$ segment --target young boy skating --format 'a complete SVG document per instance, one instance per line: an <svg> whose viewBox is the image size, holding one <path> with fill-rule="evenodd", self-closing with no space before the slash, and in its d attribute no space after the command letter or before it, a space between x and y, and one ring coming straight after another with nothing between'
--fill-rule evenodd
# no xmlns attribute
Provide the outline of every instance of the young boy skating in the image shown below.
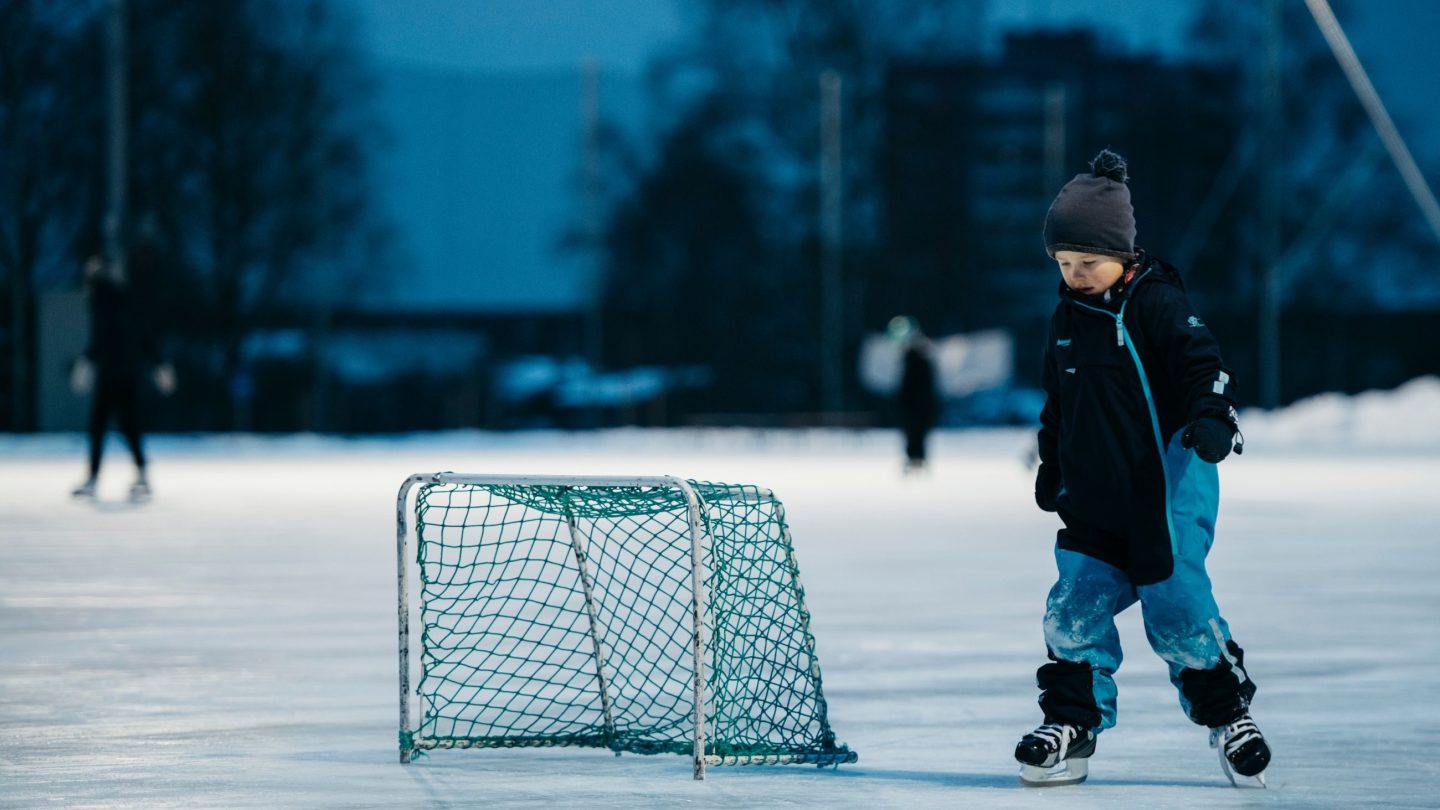
<svg viewBox="0 0 1440 810"><path fill-rule="evenodd" d="M1063 279L1046 346L1043 381L1047 396L1038 438L1040 461L1035 490L1037 505L1063 519L1055 550L1059 577L1048 597L1043 631L1050 659L1037 673L1044 724L1023 738L1014 752L1027 785L1073 784L1085 779L1098 734L1116 723L1116 689L1113 678L1122 656L1114 616L1139 601L1150 646L1166 661L1182 707L1192 721L1209 729L1227 776L1261 783L1271 752L1247 711L1256 688L1213 598L1204 562L1213 540L1218 503L1217 464L1236 448L1237 430L1233 384L1212 334L1188 301L1176 269L1134 247L1135 228L1125 161L1107 149L1061 190L1048 212L1043 230L1047 251L1057 262Z"/></svg>

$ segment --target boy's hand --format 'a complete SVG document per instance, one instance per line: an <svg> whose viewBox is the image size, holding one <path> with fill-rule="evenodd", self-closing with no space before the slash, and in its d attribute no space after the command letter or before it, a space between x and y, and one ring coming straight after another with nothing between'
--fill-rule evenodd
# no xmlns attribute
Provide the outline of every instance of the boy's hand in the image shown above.
<svg viewBox="0 0 1440 810"><path fill-rule="evenodd" d="M1218 463L1230 455L1236 430L1232 423L1216 417L1208 416L1196 419L1187 426L1181 438L1182 447L1194 449L1197 456L1204 461L1211 463Z"/></svg>
<svg viewBox="0 0 1440 810"><path fill-rule="evenodd" d="M1047 512L1057 512L1057 501L1061 486L1060 472L1057 464L1042 462L1038 469L1035 486L1035 499L1038 507Z"/></svg>

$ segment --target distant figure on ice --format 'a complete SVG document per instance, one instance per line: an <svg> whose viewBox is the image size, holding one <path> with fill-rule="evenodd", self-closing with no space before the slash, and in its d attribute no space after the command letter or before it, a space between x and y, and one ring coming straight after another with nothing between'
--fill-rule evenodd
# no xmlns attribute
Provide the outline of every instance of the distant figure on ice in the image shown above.
<svg viewBox="0 0 1440 810"><path fill-rule="evenodd" d="M101 256L92 256L86 263L84 271L89 300L90 330L87 348L72 368L71 386L77 395L93 394L89 418L89 475L73 492L74 497L87 498L94 496L103 453L106 429L111 417L115 417L128 444L137 469L136 479L130 490L130 500L144 500L150 493L142 441L139 408L141 392L148 376L162 395L169 395L175 387L175 372L168 363L160 362L148 329L136 323L126 281L118 266L107 262Z"/></svg>
<svg viewBox="0 0 1440 810"><path fill-rule="evenodd" d="M889 333L903 344L902 372L897 397L901 425L905 443L906 460L904 469L907 474L924 470L927 462L927 438L938 419L938 404L935 369L928 340L921 332L917 323L912 317L898 316L890 322Z"/></svg>
<svg viewBox="0 0 1440 810"><path fill-rule="evenodd" d="M1045 723L1022 738L1015 751L1025 785L1065 784L1083 781L1100 732L1115 725L1117 692L1113 676L1122 658L1114 616L1139 601L1149 643L1167 665L1182 708L1193 722L1207 728L1229 781L1262 783L1272 753L1248 711L1256 687L1213 597L1204 562L1213 540L1218 504L1217 462L1242 449L1238 436L1233 383L1213 335L1188 300L1177 269L1137 249L1126 163L1107 149L1058 193L1044 221L1045 246L1060 270L1059 302L1051 319L1042 377L1047 396L1038 437L1037 505L1062 519L1055 552L1059 575L1046 603L1044 636L1050 660L1036 673Z"/></svg>

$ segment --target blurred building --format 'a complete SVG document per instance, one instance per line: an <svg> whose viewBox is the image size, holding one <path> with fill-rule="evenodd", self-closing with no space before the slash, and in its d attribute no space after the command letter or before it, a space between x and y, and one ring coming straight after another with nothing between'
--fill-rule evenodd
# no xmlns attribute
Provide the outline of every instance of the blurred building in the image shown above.
<svg viewBox="0 0 1440 810"><path fill-rule="evenodd" d="M565 234L581 228L583 212L577 202L583 153L582 70L514 74L474 73L456 69L381 62L378 113L390 125L389 145L376 156L380 196L394 222L407 273L362 300L363 309L444 312L576 312L584 307L593 284L586 261L578 251L564 249ZM622 77L604 76L600 96L607 115L624 120L634 108L635 89Z"/></svg>
<svg viewBox="0 0 1440 810"><path fill-rule="evenodd" d="M600 281L586 243L586 162L598 147L591 134L597 124L629 130L644 120L639 80L579 64L572 70L487 72L392 61L378 63L379 91L375 108L390 127L386 145L375 157L379 203L394 226L395 248L403 270L366 291L346 311L335 313L325 364L344 390L392 390L399 384L425 395L394 403L394 397L362 397L358 403L328 403L340 430L377 430L389 425L461 426L504 423L507 404L494 399L506 387L497 378L520 357L586 357L590 320Z"/></svg>

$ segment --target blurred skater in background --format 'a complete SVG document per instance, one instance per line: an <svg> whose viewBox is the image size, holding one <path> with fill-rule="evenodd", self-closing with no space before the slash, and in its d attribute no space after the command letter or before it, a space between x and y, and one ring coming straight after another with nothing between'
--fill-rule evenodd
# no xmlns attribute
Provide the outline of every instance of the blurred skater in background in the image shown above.
<svg viewBox="0 0 1440 810"><path fill-rule="evenodd" d="M90 329L88 346L72 367L71 388L78 396L93 394L88 425L89 443L88 478L71 493L78 498L91 498L95 495L108 423L114 416L130 450L138 472L128 495L133 502L148 499L150 491L143 445L139 407L143 390L148 380L165 397L174 391L176 380L173 367L160 359L150 330L135 320L128 286L121 266L96 255L87 260L84 270L89 305Z"/></svg>
<svg viewBox="0 0 1440 810"><path fill-rule="evenodd" d="M938 419L938 403L935 368L929 341L921 331L916 320L906 316L898 316L891 321L889 332L904 345L901 378L897 395L901 426L905 441L906 460L904 470L907 474L924 471L927 460L927 438Z"/></svg>

